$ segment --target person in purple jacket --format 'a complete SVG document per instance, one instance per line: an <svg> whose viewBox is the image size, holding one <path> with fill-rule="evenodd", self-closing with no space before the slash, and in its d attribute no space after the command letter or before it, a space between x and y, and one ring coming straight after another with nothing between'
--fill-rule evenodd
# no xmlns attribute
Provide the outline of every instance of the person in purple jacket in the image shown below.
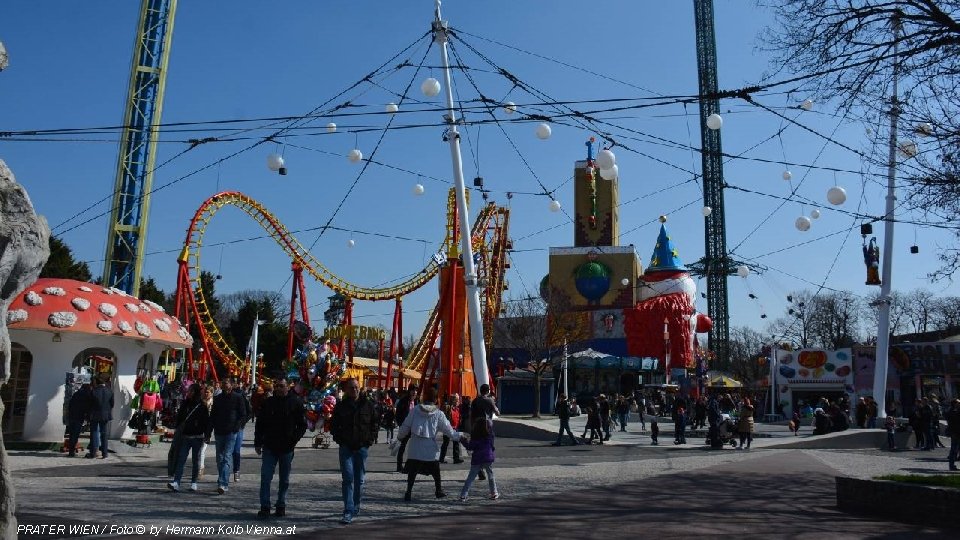
<svg viewBox="0 0 960 540"><path fill-rule="evenodd" d="M485 471L490 489L489 499L496 500L500 498L492 468L495 457L494 437L490 429L490 424L484 416L474 420L469 440L464 446L472 452L471 467L459 497L460 502L467 501L470 488L474 480L481 471Z"/></svg>

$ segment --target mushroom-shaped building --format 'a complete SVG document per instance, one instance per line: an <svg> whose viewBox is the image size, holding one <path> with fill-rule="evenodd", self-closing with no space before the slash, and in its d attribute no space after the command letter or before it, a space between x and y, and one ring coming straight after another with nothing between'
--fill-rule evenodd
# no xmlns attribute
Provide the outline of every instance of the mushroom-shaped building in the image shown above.
<svg viewBox="0 0 960 540"><path fill-rule="evenodd" d="M109 378L115 401L113 419L108 431L112 439L128 435L127 422L131 415L130 402L136 394L134 387L137 378L153 375L163 354L170 349L179 349L192 347L192 337L176 318L165 313L162 307L150 301L142 301L119 290L74 280L44 278L29 287L11 303L6 316L13 348L10 382L2 390L8 416L3 419L4 435L29 441L62 441L65 429L65 403L76 387L77 380L89 375Z"/></svg>

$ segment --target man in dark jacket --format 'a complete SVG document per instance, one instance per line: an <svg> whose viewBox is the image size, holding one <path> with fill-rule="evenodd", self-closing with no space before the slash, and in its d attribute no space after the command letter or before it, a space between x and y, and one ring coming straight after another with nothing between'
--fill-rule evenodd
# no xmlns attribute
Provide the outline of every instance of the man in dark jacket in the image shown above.
<svg viewBox="0 0 960 540"><path fill-rule="evenodd" d="M108 427L113 418L112 413L114 402L113 392L106 386L110 376L101 375L97 382L97 386L92 391L89 417L90 419L91 441L86 458L94 458L98 449L100 450L102 459L106 459L108 455Z"/></svg>
<svg viewBox="0 0 960 540"><path fill-rule="evenodd" d="M241 452L244 435L244 430L247 423L252 417L252 405L246 394L245 390L238 384L234 389L234 393L241 398L245 408L245 414L244 419L236 436L232 454L232 462L234 478L234 482L239 482Z"/></svg>
<svg viewBox="0 0 960 540"><path fill-rule="evenodd" d="M960 450L960 399L953 399L950 410L946 413L947 429L947 434L950 438L951 442L950 450L948 456L949 466L949 470L954 471L958 470L954 462L959 458L958 453Z"/></svg>
<svg viewBox="0 0 960 540"><path fill-rule="evenodd" d="M396 408L396 421L398 426L401 426L410 412L418 403L419 391L417 385L411 384L406 395L398 401ZM397 472L403 472L403 461L405 449L410 436L403 438L400 442L400 446L397 455Z"/></svg>
<svg viewBox="0 0 960 540"><path fill-rule="evenodd" d="M89 383L85 383L72 395L68 405L68 430L69 434L68 447L68 457L75 457L80 433L84 422L89 416L92 403L92 392Z"/></svg>
<svg viewBox="0 0 960 540"><path fill-rule="evenodd" d="M210 417L210 428L214 433L218 474L218 493L223 494L228 490L230 475L233 469L233 454L237 435L246 421L247 409L245 399L241 396L233 392L234 380L227 378L221 382L221 394L214 396Z"/></svg>
<svg viewBox="0 0 960 540"><path fill-rule="evenodd" d="M297 396L289 393L289 384L286 378L281 378L275 381L273 394L264 401L259 411L255 425L254 445L256 453L262 456L261 473L259 519L266 519L270 514L270 486L276 469L279 463L279 487L275 515L281 517L285 515L286 498L295 446L303 436L307 428L303 405Z"/></svg>
<svg viewBox="0 0 960 540"><path fill-rule="evenodd" d="M556 408L560 423L560 427L556 441L553 446L562 446L562 438L564 431L569 435L572 445L578 445L578 443L571 431L569 422L570 416L570 406L565 394L560 394L557 403Z"/></svg>
<svg viewBox="0 0 960 540"><path fill-rule="evenodd" d="M375 442L379 429L379 425L374 403L364 394L360 395L358 379L352 378L340 382L344 397L334 408L331 421L331 433L334 440L339 446L339 462L342 478L342 491L344 510L341 522L347 524L351 523L354 516L359 513L363 490L365 473L365 463L368 453L368 448Z"/></svg>

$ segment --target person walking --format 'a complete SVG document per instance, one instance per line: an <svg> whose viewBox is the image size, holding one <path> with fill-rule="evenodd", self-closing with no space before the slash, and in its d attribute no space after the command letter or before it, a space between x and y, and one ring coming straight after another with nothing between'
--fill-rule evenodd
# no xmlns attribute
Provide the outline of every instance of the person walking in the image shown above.
<svg viewBox="0 0 960 540"><path fill-rule="evenodd" d="M452 394L443 409L444 414L454 430L456 430L460 427L461 423L459 404L459 396L456 394ZM440 453L440 463L446 463L445 459L451 439L444 435ZM463 462L461 455L459 443L453 441L453 463L458 464Z"/></svg>
<svg viewBox="0 0 960 540"><path fill-rule="evenodd" d="M234 393L242 400L245 410L245 415L236 436L232 454L233 482L239 482L240 478L240 468L241 452L244 436L245 426L252 417L252 405L246 394L246 390L238 384L234 389Z"/></svg>
<svg viewBox="0 0 960 540"><path fill-rule="evenodd" d="M590 431L590 436L586 443L591 445L596 437L598 440L598 444L604 444L604 438L602 432L602 422L599 410L599 404L595 402L591 402L587 407L587 421L585 429Z"/></svg>
<svg viewBox="0 0 960 540"><path fill-rule="evenodd" d="M673 417L675 425L675 445L686 444L685 431L687 419L687 415L683 400L677 400L675 401L673 413Z"/></svg>
<svg viewBox="0 0 960 540"><path fill-rule="evenodd" d="M909 424L914 433L915 439L915 449L921 449L925 447L925 442L922 413L922 401L917 399L913 410L909 418Z"/></svg>
<svg viewBox="0 0 960 540"><path fill-rule="evenodd" d="M755 430L754 409L749 399L745 398L741 407L738 422L738 429L740 441L739 449L743 450L746 442L746 449L749 450L752 442L752 434Z"/></svg>
<svg viewBox="0 0 960 540"><path fill-rule="evenodd" d="M408 388L407 394L398 401L396 409L396 421L398 425L402 425L409 414L418 403L419 391L417 385L411 384ZM397 456L397 472L401 473L405 472L403 466L406 447L408 442L409 436L405 437L398 434L398 440L400 440L400 444Z"/></svg>
<svg viewBox="0 0 960 540"><path fill-rule="evenodd" d="M247 407L243 397L233 392L234 381L230 377L221 381L220 387L221 393L214 396L210 416L212 429L215 441L216 458L218 474L218 482L217 493L222 494L226 493L229 487L230 476L233 471L233 455L236 444L237 435L246 421Z"/></svg>
<svg viewBox="0 0 960 540"><path fill-rule="evenodd" d="M369 447L375 442L379 429L379 421L374 402L365 393L361 393L357 379L350 378L341 382L340 387L343 392L343 399L335 406L331 421L331 433L334 440L339 446L339 464L342 480L342 495L344 507L341 523L350 524L355 516L359 515L365 479L365 466Z"/></svg>
<svg viewBox="0 0 960 540"><path fill-rule="evenodd" d="M257 515L258 519L266 519L270 516L271 498L271 484L276 470L279 464L279 485L274 516L285 517L286 498L289 487L291 470L295 447L307 430L304 406L296 395L289 393L289 383L284 376L275 382L272 395L263 401L255 425L254 444L255 452L261 456L260 494L260 510Z"/></svg>
<svg viewBox="0 0 960 540"><path fill-rule="evenodd" d="M202 399L202 392L201 385L195 383L188 389L186 398L178 411L176 422L176 433L175 437L179 442L173 477L167 486L171 491L179 492L185 465L188 454L192 452L192 470L190 490L194 492L198 490L197 484L201 467L201 452L203 443L209 440L210 421L208 409Z"/></svg>
<svg viewBox="0 0 960 540"><path fill-rule="evenodd" d="M459 496L460 502L467 502L469 491L475 478L479 473L481 469L485 471L489 487L489 499L498 500L500 496L496 483L492 465L495 460L495 453L494 438L486 421L481 419L473 424L469 439L465 446L472 452L471 467Z"/></svg>
<svg viewBox="0 0 960 540"><path fill-rule="evenodd" d="M405 419L398 432L400 438L409 437L409 455L405 466L407 473L407 487L404 497L404 501L411 501L412 489L418 474L430 475L434 479L436 499L447 496L442 488L439 460L440 449L437 440L437 433L445 435L455 442L460 440L461 434L453 429L435 403L436 397L436 389L429 387L424 390L423 401ZM475 421L487 421L482 414L477 416Z"/></svg>
<svg viewBox="0 0 960 540"><path fill-rule="evenodd" d="M571 431L569 422L570 420L570 405L566 398L566 395L561 393L558 398L556 409L560 422L560 426L556 441L553 446L562 446L562 437L565 431L569 436L571 441L571 445L580 445ZM471 463L472 464L476 461L472 458Z"/></svg>
<svg viewBox="0 0 960 540"><path fill-rule="evenodd" d="M108 455L108 427L113 418L112 413L114 405L114 394L107 386L109 375L101 374L97 381L96 387L92 391L89 415L91 435L91 442L85 457L89 459L95 458L99 449L101 459L106 459Z"/></svg>
<svg viewBox="0 0 960 540"><path fill-rule="evenodd" d="M893 414L889 414L891 415L886 416L884 423L884 427L886 431L887 437L888 450L892 452L896 450L895 438L895 432L897 423L896 418Z"/></svg>
<svg viewBox="0 0 960 540"><path fill-rule="evenodd" d="M213 396L214 389L212 385L203 385L201 388L201 399L208 411L208 417L212 407L214 395ZM200 466L199 477L201 480L204 476L205 470L205 461L207 449L209 446L209 436L202 443L200 454Z"/></svg>
<svg viewBox="0 0 960 540"><path fill-rule="evenodd" d="M921 404L921 428L924 433L925 446L924 446L923 450L930 451L936 447L936 443L932 435L934 427L934 417L933 408L928 397L923 397Z"/></svg>
<svg viewBox="0 0 960 540"><path fill-rule="evenodd" d="M80 434L83 424L89 417L92 404L92 391L89 383L84 383L71 397L68 406L68 442L67 447L68 453L68 457L75 458Z"/></svg>
<svg viewBox="0 0 960 540"><path fill-rule="evenodd" d="M616 403L616 412L621 432L626 432L627 418L629 414L630 405L626 398L622 396L619 396Z"/></svg>
<svg viewBox="0 0 960 540"><path fill-rule="evenodd" d="M931 409L931 418L930 435L932 442L933 440L932 448L945 448L945 446L940 440L939 436L940 426L940 422L942 418L942 410L939 401L936 397L931 397L929 401Z"/></svg>
<svg viewBox="0 0 960 540"><path fill-rule="evenodd" d="M609 441L611 436L610 430L611 426L611 407L607 397L605 394L601 394L599 398L599 412L602 428L604 435L603 441Z"/></svg>
<svg viewBox="0 0 960 540"><path fill-rule="evenodd" d="M954 471L958 470L956 462L960 457L960 428L960 399L953 399L950 410L946 413L947 429L947 434L950 438L951 444L948 456L949 470Z"/></svg>

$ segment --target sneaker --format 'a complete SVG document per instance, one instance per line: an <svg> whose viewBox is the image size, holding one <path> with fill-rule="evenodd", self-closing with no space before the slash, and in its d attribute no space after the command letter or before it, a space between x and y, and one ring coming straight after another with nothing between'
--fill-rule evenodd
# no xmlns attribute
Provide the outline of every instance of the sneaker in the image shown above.
<svg viewBox="0 0 960 540"><path fill-rule="evenodd" d="M268 507L261 507L257 515L258 520L266 520L270 515L270 508Z"/></svg>
<svg viewBox="0 0 960 540"><path fill-rule="evenodd" d="M490 500L499 500L500 498L500 494L498 493L491 493L489 497Z"/></svg>
<svg viewBox="0 0 960 540"><path fill-rule="evenodd" d="M281 506L277 506L274 513L274 516L279 517L284 517L285 515L285 507Z"/></svg>
<svg viewBox="0 0 960 540"><path fill-rule="evenodd" d="M222 495L226 493L227 489L226 487L222 486L218 486L217 491L218 494Z"/></svg>
<svg viewBox="0 0 960 540"><path fill-rule="evenodd" d="M172 481L167 484L167 486L171 491L175 492L179 492L180 488L179 483L175 481Z"/></svg>
<svg viewBox="0 0 960 540"><path fill-rule="evenodd" d="M234 481L235 482L239 482L240 478L240 474L239 472L235 472L233 477Z"/></svg>
<svg viewBox="0 0 960 540"><path fill-rule="evenodd" d="M340 521L340 523L346 525L351 524L353 520L353 516L349 513L344 513Z"/></svg>
<svg viewBox="0 0 960 540"><path fill-rule="evenodd" d="M198 490L198 484L195 482L194 482L190 484L190 488L189 488L191 492L197 492Z"/></svg>
<svg viewBox="0 0 960 540"><path fill-rule="evenodd" d="M461 502L463 503L467 502L468 498L468 496L464 494L461 494L458 499L460 503Z"/></svg>

